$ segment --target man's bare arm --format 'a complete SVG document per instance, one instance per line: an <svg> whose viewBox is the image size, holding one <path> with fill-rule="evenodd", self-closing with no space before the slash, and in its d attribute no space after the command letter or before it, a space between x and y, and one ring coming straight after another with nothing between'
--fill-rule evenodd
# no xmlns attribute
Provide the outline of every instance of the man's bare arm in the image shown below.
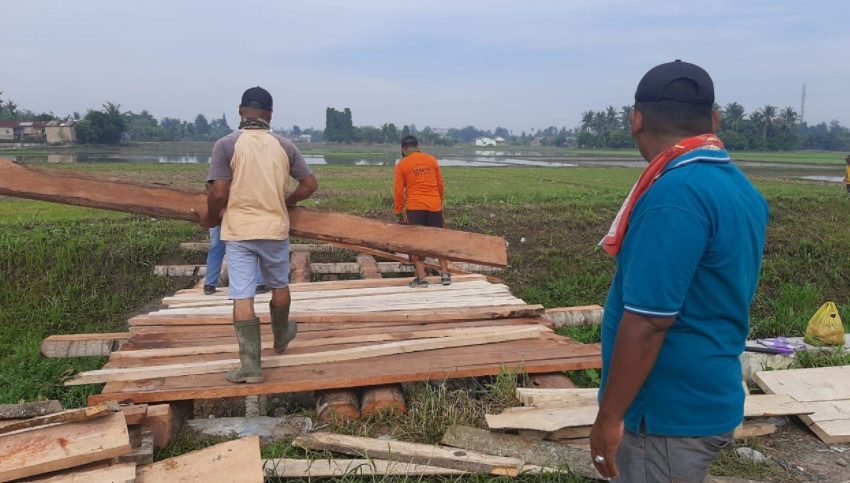
<svg viewBox="0 0 850 483"><path fill-rule="evenodd" d="M597 466L603 476L611 478L617 477L616 456L623 434L623 417L634 400L653 367L667 332L675 321L674 317L658 318L639 315L631 312L624 312L618 331L611 363L604 390L604 395L591 436L591 444L592 454L605 457L605 462Z"/></svg>
<svg viewBox="0 0 850 483"><path fill-rule="evenodd" d="M312 174L299 181L299 182L296 188L290 195L286 197L285 204L290 207L296 206L297 203L310 197L318 188L318 182L314 174Z"/></svg>
<svg viewBox="0 0 850 483"><path fill-rule="evenodd" d="M200 220L202 226L209 227L218 226L221 222L221 216L228 203L231 183L231 180L215 180L207 185L207 212Z"/></svg>

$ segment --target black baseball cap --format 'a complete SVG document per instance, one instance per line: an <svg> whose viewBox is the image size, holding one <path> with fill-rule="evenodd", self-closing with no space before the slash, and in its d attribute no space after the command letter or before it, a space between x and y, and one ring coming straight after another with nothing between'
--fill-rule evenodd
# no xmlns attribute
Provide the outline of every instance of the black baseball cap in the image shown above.
<svg viewBox="0 0 850 483"><path fill-rule="evenodd" d="M401 142L401 147L408 146L418 146L419 144L418 140L415 136L411 135L408 135L403 138Z"/></svg>
<svg viewBox="0 0 850 483"><path fill-rule="evenodd" d="M246 107L255 108L272 111L273 101L271 94L266 90L258 86L247 89L243 94L241 101L240 107Z"/></svg>
<svg viewBox="0 0 850 483"><path fill-rule="evenodd" d="M699 66L676 59L675 61L659 65L649 70L639 82L635 95L635 102L654 102L667 100L685 102L704 105L714 105L714 89L713 82L708 73ZM681 79L689 80L696 85L696 92L688 95L665 93L667 86L673 82Z"/></svg>

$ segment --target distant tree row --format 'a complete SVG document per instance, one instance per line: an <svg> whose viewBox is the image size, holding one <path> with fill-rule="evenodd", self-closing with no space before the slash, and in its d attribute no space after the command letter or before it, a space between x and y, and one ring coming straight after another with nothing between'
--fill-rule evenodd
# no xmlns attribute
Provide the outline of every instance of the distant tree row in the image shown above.
<svg viewBox="0 0 850 483"><path fill-rule="evenodd" d="M42 113L38 114L32 111L25 109L20 109L18 105L10 99L2 100L3 92L0 90L0 120L42 121L49 121L58 119L59 118L52 113Z"/></svg>
<svg viewBox="0 0 850 483"><path fill-rule="evenodd" d="M797 113L791 106L780 109L774 106L767 105L748 114L743 106L735 101L723 106L714 106L721 114L721 126L718 134L729 149L740 150L788 150L801 149L824 150L850 150L850 131L837 121L812 125L801 123ZM632 106L624 106L619 109L610 106L604 110L596 111L585 111L581 115L576 141L579 147L598 148L626 148L634 145L630 135L629 115Z"/></svg>

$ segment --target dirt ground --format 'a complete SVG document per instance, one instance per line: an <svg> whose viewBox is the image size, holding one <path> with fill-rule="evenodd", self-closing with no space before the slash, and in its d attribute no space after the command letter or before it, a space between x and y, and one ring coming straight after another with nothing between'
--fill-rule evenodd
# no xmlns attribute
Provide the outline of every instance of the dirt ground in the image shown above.
<svg viewBox="0 0 850 483"><path fill-rule="evenodd" d="M797 418L791 417L787 423L774 434L759 438L759 444L758 449L776 464L784 469L789 481L813 481L850 482L850 444L825 444L816 436Z"/></svg>

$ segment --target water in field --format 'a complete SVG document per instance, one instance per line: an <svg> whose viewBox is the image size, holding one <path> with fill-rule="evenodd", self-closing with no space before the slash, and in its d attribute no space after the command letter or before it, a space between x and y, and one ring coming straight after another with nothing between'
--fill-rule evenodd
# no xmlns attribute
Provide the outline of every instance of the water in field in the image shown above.
<svg viewBox="0 0 850 483"><path fill-rule="evenodd" d="M508 150L479 150L443 148L441 152L436 153L442 167L509 167L513 166L570 168L577 167L623 167L642 168L646 162L634 156L578 155L565 151L550 150L536 151L532 148L512 148ZM151 146L137 146L104 152L93 151L75 153L60 149L44 154L28 154L12 157L19 162L52 163L115 163L206 164L210 161L209 148L197 149L193 152L171 152L168 143ZM843 183L844 165L741 161L737 163L749 176L770 177L832 183ZM310 165L394 166L399 156L392 151L370 154L357 154L337 153L332 151L325 155L304 155Z"/></svg>

